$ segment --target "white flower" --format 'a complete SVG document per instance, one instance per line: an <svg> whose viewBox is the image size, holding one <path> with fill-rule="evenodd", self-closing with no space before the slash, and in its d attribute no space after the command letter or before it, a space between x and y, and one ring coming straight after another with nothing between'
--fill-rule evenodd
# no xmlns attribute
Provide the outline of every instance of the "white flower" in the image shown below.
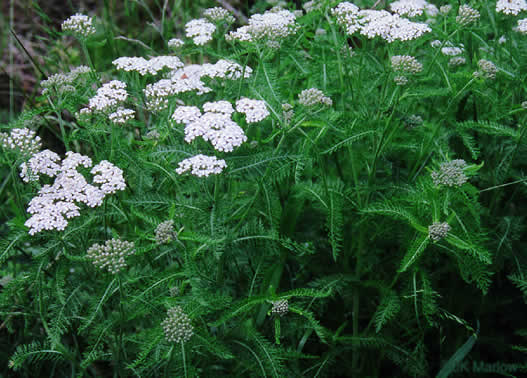
<svg viewBox="0 0 527 378"><path fill-rule="evenodd" d="M462 65L466 63L466 59L465 58L460 56L455 56L457 57L452 57L449 61L449 66L453 67Z"/></svg>
<svg viewBox="0 0 527 378"><path fill-rule="evenodd" d="M390 4L391 11L396 13L400 15L400 16L415 17L419 15L422 15L425 8L429 5L427 1L423 0L399 0Z"/></svg>
<svg viewBox="0 0 527 378"><path fill-rule="evenodd" d="M527 34L527 18L525 19L518 20L517 31L523 34Z"/></svg>
<svg viewBox="0 0 527 378"><path fill-rule="evenodd" d="M68 150L60 166L56 163L61 159L53 151L45 150L33 157L27 164L31 167L23 166L24 182L26 177L33 179L38 179L38 174L43 173L55 179L52 185L44 185L39 191L38 195L29 202L27 212L33 215L24 223L29 229L29 234L32 235L43 230L64 230L68 223L67 219L80 215L79 208L76 202L83 203L90 207L96 207L101 205L106 194L113 193L118 185L114 182L108 183L109 179L103 180L95 180L103 184L101 189L88 183L84 176L76 170L80 165L88 169L92 164L92 160L88 157ZM122 188L124 189L124 180Z"/></svg>
<svg viewBox="0 0 527 378"><path fill-rule="evenodd" d="M290 35L295 34L299 27L296 23L296 17L294 13L286 10L279 10L275 11L268 11L262 14L254 14L249 20L248 25L240 27L235 31L230 32L226 37L227 40L235 40L252 42L256 40L268 39L273 41L284 39Z"/></svg>
<svg viewBox="0 0 527 378"><path fill-rule="evenodd" d="M496 4L496 12L501 13L508 15L518 15L522 11L527 11L527 2L524 0L498 0Z"/></svg>
<svg viewBox="0 0 527 378"><path fill-rule="evenodd" d="M220 7L212 7L214 8L209 8L205 10L203 14L205 18L206 18L212 22L216 22L216 23L224 21L224 22L229 23L229 24L234 23L235 20L231 13L225 9Z"/></svg>
<svg viewBox="0 0 527 378"><path fill-rule="evenodd" d="M193 39L193 42L197 45L203 45L211 40L212 40L212 35L216 29L216 26L205 19L201 18L202 19L195 19L188 22L185 26L186 36Z"/></svg>
<svg viewBox="0 0 527 378"><path fill-rule="evenodd" d="M10 131L10 134L0 133L0 144L3 148L12 150L17 151L24 155L32 155L38 152L42 146L40 137L36 135L36 131L26 128L15 128Z"/></svg>
<svg viewBox="0 0 527 378"><path fill-rule="evenodd" d="M307 107L311 107L320 104L327 106L331 106L333 101L320 90L316 88L309 88L311 89L306 89L301 92L298 96L299 103Z"/></svg>
<svg viewBox="0 0 527 378"><path fill-rule="evenodd" d="M203 110L206 112L219 113L227 115L232 115L230 114L234 113L234 109L231 103L227 101L222 100L220 101L210 102L206 102L203 106Z"/></svg>
<svg viewBox="0 0 527 378"><path fill-rule="evenodd" d="M417 61L415 57L406 55L395 55L391 57L391 63L393 71L415 74L421 72L423 67L421 63Z"/></svg>
<svg viewBox="0 0 527 378"><path fill-rule="evenodd" d="M165 68L173 70L183 67L184 65L178 57L174 56L157 56L147 60L142 57L120 57L112 62L118 70L123 70L127 72L135 71L142 75L150 74L154 75Z"/></svg>
<svg viewBox="0 0 527 378"><path fill-rule="evenodd" d="M227 113L213 112L205 112L200 118L193 122L187 124L185 128L185 142L190 143L197 137L202 137L205 141L209 141L217 151L230 152L235 148L239 146L247 140L243 130L230 118L231 114Z"/></svg>
<svg viewBox="0 0 527 378"><path fill-rule="evenodd" d="M135 246L133 242L124 241L118 238L114 238L106 241L104 245L94 244L87 250L87 258L93 260L93 264L99 268L104 269L113 274L119 273L121 269L126 267L125 257L135 254Z"/></svg>
<svg viewBox="0 0 527 378"><path fill-rule="evenodd" d="M175 122L180 123L186 124L197 121L201 117L201 113L200 109L195 106L178 106L175 110L171 117Z"/></svg>
<svg viewBox="0 0 527 378"><path fill-rule="evenodd" d="M93 19L87 16L78 13L68 18L68 19L63 22L61 26L63 31L70 32L79 37L86 38L96 33L96 31L93 25Z"/></svg>
<svg viewBox="0 0 527 378"><path fill-rule="evenodd" d="M221 159L218 159L214 156L208 156L200 154L189 158L185 159L179 163L176 173L182 174L190 170L190 173L198 177L206 177L212 174L217 174L222 173L223 169L227 167L225 160Z"/></svg>
<svg viewBox="0 0 527 378"><path fill-rule="evenodd" d="M460 6L458 10L458 14L456 18L456 22L464 26L464 25L468 25L472 23L477 21L480 17L480 13L476 10L465 4Z"/></svg>
<svg viewBox="0 0 527 378"><path fill-rule="evenodd" d="M390 43L397 40L402 41L412 40L418 38L432 29L426 24L413 22L407 19L401 17L397 14L392 14L383 10L361 10L353 4L344 1L331 11L333 15L337 18L337 22L345 29L347 34L351 35L357 32L371 39L378 36Z"/></svg>
<svg viewBox="0 0 527 378"><path fill-rule="evenodd" d="M42 94L47 94L54 87L59 93L69 91L71 91L71 88L76 89L71 85L81 76L92 72L91 68L82 65L72 69L68 74L60 73L49 76L46 80L44 80L39 84L43 87Z"/></svg>
<svg viewBox="0 0 527 378"><path fill-rule="evenodd" d="M167 44L169 48L176 49L181 47L184 45L184 41L181 41L183 40L176 38L172 38L174 39L170 39Z"/></svg>
<svg viewBox="0 0 527 378"><path fill-rule="evenodd" d="M213 64L208 63L201 65L189 65L172 72L169 79L163 79L155 83L146 85L144 92L146 98L147 108L152 111L159 111L168 107L168 99L176 94L194 91L199 95L206 93L211 92L212 88L206 86L200 78L204 77L235 80L241 78L246 78L250 77L252 70L249 66L243 67L237 63L223 59Z"/></svg>
<svg viewBox="0 0 527 378"><path fill-rule="evenodd" d="M80 113L90 113L91 111L104 112L112 111L114 109L120 104L126 100L128 95L126 89L126 83L117 80L113 80L104 84L102 87L98 89L96 95L89 100L88 108L81 109Z"/></svg>
<svg viewBox="0 0 527 378"><path fill-rule="evenodd" d="M109 119L114 123L119 124L123 124L130 120L134 118L135 114L135 111L131 109L126 109L121 107L114 112L110 114L109 115Z"/></svg>
<svg viewBox="0 0 527 378"><path fill-rule="evenodd" d="M123 190L127 187L124 179L122 170L111 163L105 160L103 160L98 164L91 169L90 173L94 174L93 181L95 183L100 184L100 188L104 194L112 194L119 190Z"/></svg>
<svg viewBox="0 0 527 378"><path fill-rule="evenodd" d="M463 43L458 46L454 46L450 41L447 41L441 49L441 53L444 55L449 56L455 56L462 55L465 51Z"/></svg>
<svg viewBox="0 0 527 378"><path fill-rule="evenodd" d="M20 165L21 171L20 175L24 182L35 181L39 179L39 174L44 174L50 177L54 177L60 171L60 167L57 163L60 159L59 155L49 150L45 150L35 154L31 157L27 163L23 163Z"/></svg>
<svg viewBox="0 0 527 378"><path fill-rule="evenodd" d="M240 99L236 102L236 111L245 114L247 123L253 123L258 122L266 118L270 114L268 110L264 101L260 100L249 99L244 97Z"/></svg>

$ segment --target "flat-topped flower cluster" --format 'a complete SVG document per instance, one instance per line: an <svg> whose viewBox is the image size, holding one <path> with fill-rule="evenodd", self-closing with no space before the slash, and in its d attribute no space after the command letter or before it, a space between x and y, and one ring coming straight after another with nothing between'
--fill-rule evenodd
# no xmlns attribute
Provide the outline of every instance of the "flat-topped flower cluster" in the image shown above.
<svg viewBox="0 0 527 378"><path fill-rule="evenodd" d="M24 223L29 229L29 234L33 235L43 230L64 230L68 223L68 219L80 216L80 206L76 203L83 203L89 207L96 207L101 205L105 196L125 189L126 186L122 170L105 160L94 166L90 171L93 176L93 184L89 184L84 175L78 171L78 167L90 168L93 162L89 157L70 151L66 152L66 157L61 161L60 156L51 150L44 150L33 155L27 162L22 163L20 175L24 182L38 181L42 174L55 179L52 185L47 184L43 185L36 196L29 202L27 212L33 215Z"/></svg>

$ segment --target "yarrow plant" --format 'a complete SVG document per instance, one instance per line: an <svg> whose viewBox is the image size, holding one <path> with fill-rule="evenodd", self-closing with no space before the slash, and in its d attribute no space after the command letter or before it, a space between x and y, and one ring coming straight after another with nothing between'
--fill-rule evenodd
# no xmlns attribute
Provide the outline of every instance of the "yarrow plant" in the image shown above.
<svg viewBox="0 0 527 378"><path fill-rule="evenodd" d="M76 14L39 40L46 45L45 56L33 58L45 76L31 88L27 65L22 80L11 81L9 109L0 113L0 333L0 356L10 375L150 377L233 376L302 377L389 376L406 377L452 376L460 366L460 353L470 343L470 360L523 360L525 319L527 265L519 252L525 247L527 96L524 88L527 35L525 1L327 1L255 0L248 9L244 2L203 0L192 2L105 2L104 7ZM33 47L34 34L23 34L22 45ZM505 322L511 327L488 327ZM26 91L22 98L17 83Z"/></svg>

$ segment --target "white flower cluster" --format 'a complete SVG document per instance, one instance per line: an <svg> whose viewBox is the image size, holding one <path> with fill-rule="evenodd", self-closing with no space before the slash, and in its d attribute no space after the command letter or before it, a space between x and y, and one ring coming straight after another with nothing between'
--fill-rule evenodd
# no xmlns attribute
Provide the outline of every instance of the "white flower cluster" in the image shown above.
<svg viewBox="0 0 527 378"><path fill-rule="evenodd" d="M98 89L96 95L90 99L87 107L80 110L80 114L85 115L90 115L93 111L105 113L114 110L119 105L127 99L128 95L126 89L126 83L117 80L113 80L104 84L102 87Z"/></svg>
<svg viewBox="0 0 527 378"><path fill-rule="evenodd" d="M312 0L304 3L302 6L306 12L307 13L323 9L324 3L323 1L319 0Z"/></svg>
<svg viewBox="0 0 527 378"><path fill-rule="evenodd" d="M4 149L8 149L19 152L24 155L32 155L40 151L42 145L41 142L41 138L37 136L35 131L27 128L13 128L9 134L5 133L0 133L0 144Z"/></svg>
<svg viewBox="0 0 527 378"><path fill-rule="evenodd" d="M114 112L109 114L109 118L113 123L118 124L124 124L135 117L135 111L131 109L127 109L120 107Z"/></svg>
<svg viewBox="0 0 527 378"><path fill-rule="evenodd" d="M447 15L452 9L452 5L448 4L446 5L444 5L440 6L439 10L442 15Z"/></svg>
<svg viewBox="0 0 527 378"><path fill-rule="evenodd" d="M306 89L302 91L298 96L299 103L307 107L311 107L320 104L327 106L331 106L333 101L320 90L316 88L309 88L311 89Z"/></svg>
<svg viewBox="0 0 527 378"><path fill-rule="evenodd" d="M171 73L170 78L161 80L152 84L148 84L144 91L147 108L152 111L159 111L168 107L169 98L177 94L194 91L199 95L206 93L211 92L211 88L206 86L202 79L203 77L234 80L242 77L247 78L253 73L251 67L243 67L237 63L223 59L213 64L209 63L201 65L188 65Z"/></svg>
<svg viewBox="0 0 527 378"><path fill-rule="evenodd" d="M203 45L212 40L212 34L216 31L216 26L205 19L201 18L202 19L195 19L188 22L185 27L186 36L193 39L193 42L197 45Z"/></svg>
<svg viewBox="0 0 527 378"><path fill-rule="evenodd" d="M235 40L253 42L260 40L266 40L277 43L289 36L295 34L299 27L297 23L295 14L287 10L279 9L268 11L262 14L256 14L250 17L248 24L239 28L235 31L231 31L226 37L226 40L231 41Z"/></svg>
<svg viewBox="0 0 527 378"><path fill-rule="evenodd" d="M66 74L62 73L55 74L50 76L45 80L40 83L43 88L42 94L47 94L53 87L60 93L71 91L71 88L76 89L71 85L81 76L92 72L91 68L84 66L78 66Z"/></svg>
<svg viewBox="0 0 527 378"><path fill-rule="evenodd" d="M492 80L496 78L496 74L498 70L498 69L494 63L488 60L482 59L478 61L478 63L479 71L474 72L474 76L478 77L482 77L486 79L490 79Z"/></svg>
<svg viewBox="0 0 527 378"><path fill-rule="evenodd" d="M202 137L205 141L209 141L217 151L232 152L234 148L239 146L247 140L245 133L231 118L234 109L228 101L206 102L203 107L205 112L203 115L197 107L191 106L181 106L177 108L172 116L173 121L185 124L185 141L190 144L196 137Z"/></svg>
<svg viewBox="0 0 527 378"><path fill-rule="evenodd" d="M134 246L135 247L133 242L124 241L116 238L107 241L102 245L95 243L87 250L87 258L93 260L93 264L102 270L106 269L110 273L115 274L119 273L122 269L126 267L125 257L135 254Z"/></svg>
<svg viewBox="0 0 527 378"><path fill-rule="evenodd" d="M458 10L458 14L456 18L456 22L461 25L464 26L468 25L477 21L480 17L480 13L476 10L465 4L460 6Z"/></svg>
<svg viewBox="0 0 527 378"><path fill-rule="evenodd" d="M173 49L177 49L183 46L184 46L184 41L180 39L176 38L171 38L167 43L168 47Z"/></svg>
<svg viewBox="0 0 527 378"><path fill-rule="evenodd" d="M155 239L158 244L166 244L173 240L177 238L177 234L174 228L174 220L168 220L163 222L158 225L155 231Z"/></svg>
<svg viewBox="0 0 527 378"><path fill-rule="evenodd" d="M424 0L399 0L390 4L390 10L396 13L401 16L414 17L422 15L424 10L430 4Z"/></svg>
<svg viewBox="0 0 527 378"><path fill-rule="evenodd" d="M450 56L458 56L463 54L465 50L463 43L458 46L454 46L449 42L447 42L444 47L441 48L441 52L443 55Z"/></svg>
<svg viewBox="0 0 527 378"><path fill-rule="evenodd" d="M458 66L463 65L466 63L466 58L461 56L455 56L450 59L448 64L449 64L450 67L454 67Z"/></svg>
<svg viewBox="0 0 527 378"><path fill-rule="evenodd" d="M39 191L38 195L29 202L27 212L33 215L24 223L30 229L28 234L32 235L43 230L64 230L68 223L67 219L80 215L79 207L75 202L83 203L90 207L100 206L105 196L119 190L123 190L126 186L121 170L105 160L93 167L90 173L94 174L93 182L99 186L89 184L85 178L77 169L80 165L88 169L92 164L91 159L78 153L68 151L65 158L60 163L60 157L55 153L49 150L45 150L32 156L27 163L21 164L21 176L24 182L37 181L42 174L55 178L53 185L44 185Z"/></svg>
<svg viewBox="0 0 527 378"><path fill-rule="evenodd" d="M412 74L416 74L422 71L423 67L421 63L417 61L416 57L405 55L395 55L391 57L391 64L393 71L400 72Z"/></svg>
<svg viewBox="0 0 527 378"><path fill-rule="evenodd" d="M272 304L271 314L277 315L281 317L287 314L289 310L288 302L287 299L280 299L282 300L274 301Z"/></svg>
<svg viewBox="0 0 527 378"><path fill-rule="evenodd" d="M442 163L439 168L439 171L435 171L430 174L435 185L442 185L451 187L454 186L460 186L468 181L468 177L465 175L463 170L466 166L466 162L462 159L456 159L449 162Z"/></svg>
<svg viewBox="0 0 527 378"><path fill-rule="evenodd" d="M198 177L206 177L212 174L217 174L222 173L223 169L227 167L225 160L221 159L218 159L214 156L209 156L198 154L198 155L185 159L179 163L176 173L182 174L190 170L190 173Z"/></svg>
<svg viewBox="0 0 527 378"><path fill-rule="evenodd" d="M235 19L231 13L225 9L220 7L212 7L214 8L209 8L205 10L203 14L205 18L207 18L209 21L217 23L221 22L225 22L229 24L234 23Z"/></svg>
<svg viewBox="0 0 527 378"><path fill-rule="evenodd" d="M64 21L61 26L64 32L70 32L76 36L82 38L86 38L96 33L95 27L93 25L93 18L77 13Z"/></svg>
<svg viewBox="0 0 527 378"><path fill-rule="evenodd" d="M351 35L357 32L371 39L378 36L390 43L396 41L406 41L415 39L420 37L424 34L432 30L427 24L413 22L407 19L401 17L397 14L392 14L384 10L361 10L354 4L347 2L343 2L331 10L332 14L337 18L337 22L345 29L347 34Z"/></svg>
<svg viewBox="0 0 527 378"><path fill-rule="evenodd" d="M190 318L185 314L183 310L179 305L168 310L167 313L168 317L161 323L164 331L166 340L169 342L177 343L178 344L187 342L192 337L193 333L193 327L191 323Z"/></svg>
<svg viewBox="0 0 527 378"><path fill-rule="evenodd" d="M166 68L173 70L183 67L184 65L178 57L174 56L158 56L148 59L148 60L142 57L120 57L112 62L118 70L123 70L127 72L135 71L143 76L147 74L155 75L160 71Z"/></svg>
<svg viewBox="0 0 527 378"><path fill-rule="evenodd" d="M522 34L527 34L527 18L525 19L518 20L518 24L516 28L516 30Z"/></svg>
<svg viewBox="0 0 527 378"><path fill-rule="evenodd" d="M403 86L407 84L408 83L408 79L406 76L402 75L398 75L394 77L394 81L396 85L401 86Z"/></svg>
<svg viewBox="0 0 527 378"><path fill-rule="evenodd" d="M517 15L521 12L527 10L527 2L524 0L498 0L496 4L496 12L501 13L508 15Z"/></svg>
<svg viewBox="0 0 527 378"><path fill-rule="evenodd" d="M236 101L236 111L245 114L247 123L254 123L259 122L269 116L269 112L264 101L260 100L256 100L243 97Z"/></svg>
<svg viewBox="0 0 527 378"><path fill-rule="evenodd" d="M434 241L438 241L447 236L447 235L451 228L449 224L446 222L441 223L439 222L434 222L433 224L428 227L429 235L430 239Z"/></svg>
<svg viewBox="0 0 527 378"><path fill-rule="evenodd" d="M284 103L283 105L282 103L282 109L284 122L288 123L292 120L294 116L294 112L293 107L292 105L288 103Z"/></svg>

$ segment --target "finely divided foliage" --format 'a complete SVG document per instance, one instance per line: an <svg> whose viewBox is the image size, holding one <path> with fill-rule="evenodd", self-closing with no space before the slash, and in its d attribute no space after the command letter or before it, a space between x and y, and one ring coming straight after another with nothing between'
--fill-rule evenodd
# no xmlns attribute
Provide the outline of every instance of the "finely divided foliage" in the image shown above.
<svg viewBox="0 0 527 378"><path fill-rule="evenodd" d="M448 376L470 350L476 360L492 353L473 344L480 332L504 345L500 329L493 333L495 308L524 305L522 296L503 294L506 281L526 294L527 261L524 257L525 213L526 110L527 8L526 1L358 1L318 0L300 3L260 0L253 8L219 7L213 1L187 2L184 11L170 2L123 2L121 15L111 15L108 3L98 17L77 13L62 22L62 37L49 54L58 64L43 68L47 76L18 118L0 126L0 309L3 365L25 376L39 370L44 376L187 377L244 376L298 377L383 376L409 377ZM136 35L124 28L145 15L151 18ZM503 314L515 328L527 329L526 323L511 313ZM502 355L527 350L515 344ZM212 6L196 10L198 3Z"/></svg>

